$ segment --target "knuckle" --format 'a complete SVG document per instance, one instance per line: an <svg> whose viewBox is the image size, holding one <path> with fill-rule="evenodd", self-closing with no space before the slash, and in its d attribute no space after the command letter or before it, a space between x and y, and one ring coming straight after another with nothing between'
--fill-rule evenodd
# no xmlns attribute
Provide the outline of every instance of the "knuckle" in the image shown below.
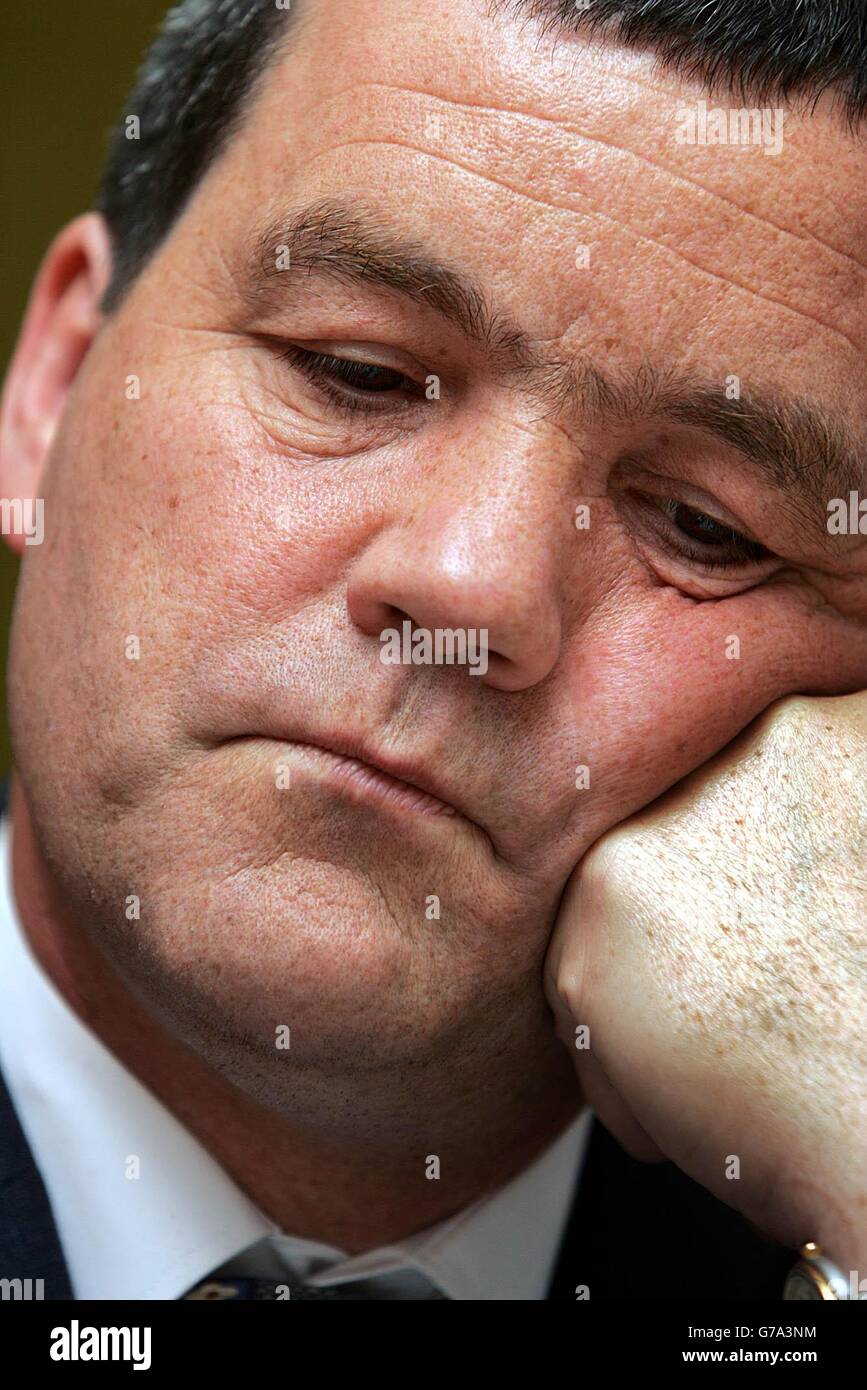
<svg viewBox="0 0 867 1390"><path fill-rule="evenodd" d="M562 961L553 981L555 999L551 1002L560 1005L561 1011L565 1010L570 1018L576 1018L580 1012L583 994L582 987L582 972L574 960Z"/></svg>

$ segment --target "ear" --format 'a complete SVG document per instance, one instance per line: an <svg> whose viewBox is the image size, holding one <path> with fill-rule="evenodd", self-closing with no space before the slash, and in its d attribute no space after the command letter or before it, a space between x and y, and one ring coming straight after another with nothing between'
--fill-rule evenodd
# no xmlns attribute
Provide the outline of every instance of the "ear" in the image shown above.
<svg viewBox="0 0 867 1390"><path fill-rule="evenodd" d="M37 497L48 456L73 381L103 319L99 306L111 274L111 242L103 217L91 212L74 220L58 234L45 256L32 289L18 342L7 374L0 406L0 492L5 499L19 499L25 516ZM15 553L23 553L25 542L24 527L16 527L4 537Z"/></svg>

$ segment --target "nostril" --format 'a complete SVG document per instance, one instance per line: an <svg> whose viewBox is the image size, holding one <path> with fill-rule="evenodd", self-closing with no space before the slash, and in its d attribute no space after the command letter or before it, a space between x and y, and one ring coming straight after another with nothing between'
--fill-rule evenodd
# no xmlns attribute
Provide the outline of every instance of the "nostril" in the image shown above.
<svg viewBox="0 0 867 1390"><path fill-rule="evenodd" d="M404 621L409 621L414 627L415 625L409 613L391 604L382 604L382 627L401 627Z"/></svg>

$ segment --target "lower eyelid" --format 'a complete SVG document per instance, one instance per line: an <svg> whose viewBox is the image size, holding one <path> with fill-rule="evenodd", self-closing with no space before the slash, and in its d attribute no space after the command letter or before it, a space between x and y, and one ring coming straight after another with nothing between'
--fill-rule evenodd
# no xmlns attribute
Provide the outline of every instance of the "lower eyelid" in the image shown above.
<svg viewBox="0 0 867 1390"><path fill-rule="evenodd" d="M753 557L748 554L720 556L719 551L725 547L710 547L705 551L699 542L679 531L665 503L673 508L682 504L695 512L699 509L661 495L639 493L632 488L626 496L645 513L653 513L646 523L653 526L657 541L674 561L699 567L710 573L749 568L756 569L775 560L774 554L747 536L743 536L743 544L760 547L762 553ZM711 517L720 527L734 532L738 536L742 535L726 522Z"/></svg>
<svg viewBox="0 0 867 1390"><path fill-rule="evenodd" d="M677 549L679 544L681 558L700 565L709 570L734 569L747 566L758 566L774 557L762 547L761 554L737 553L738 541L724 542L718 546L708 545L705 550L700 542L679 531L674 523L670 523L669 528L672 534L672 549ZM755 544L744 537L743 541L746 546Z"/></svg>

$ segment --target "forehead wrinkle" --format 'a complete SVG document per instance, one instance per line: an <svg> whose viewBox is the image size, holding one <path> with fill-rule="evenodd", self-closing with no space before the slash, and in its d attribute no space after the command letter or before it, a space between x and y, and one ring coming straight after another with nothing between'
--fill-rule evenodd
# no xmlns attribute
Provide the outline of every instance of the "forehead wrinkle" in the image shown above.
<svg viewBox="0 0 867 1390"><path fill-rule="evenodd" d="M825 239L804 226L790 227L746 206L730 195L690 175L685 171L634 146L607 139L579 127L572 118L550 116L524 107L458 100L441 91L429 90L418 86L406 87L395 83L370 81L351 87L337 89L331 96L357 95L360 88L382 88L389 93L396 92L433 99L443 106L480 115L516 116L544 127L551 126L588 144L630 157L654 172L669 177L679 184L730 208L737 214L786 237L819 247L831 257L839 258L863 274L867 273L867 261L860 260L856 254ZM667 105L672 102L672 88L663 83L655 84L619 70L612 62L605 70L607 79L613 83L638 89L641 93L649 93ZM596 50L600 62L604 59L606 51L603 45ZM797 114L797 105L792 105L789 113Z"/></svg>

